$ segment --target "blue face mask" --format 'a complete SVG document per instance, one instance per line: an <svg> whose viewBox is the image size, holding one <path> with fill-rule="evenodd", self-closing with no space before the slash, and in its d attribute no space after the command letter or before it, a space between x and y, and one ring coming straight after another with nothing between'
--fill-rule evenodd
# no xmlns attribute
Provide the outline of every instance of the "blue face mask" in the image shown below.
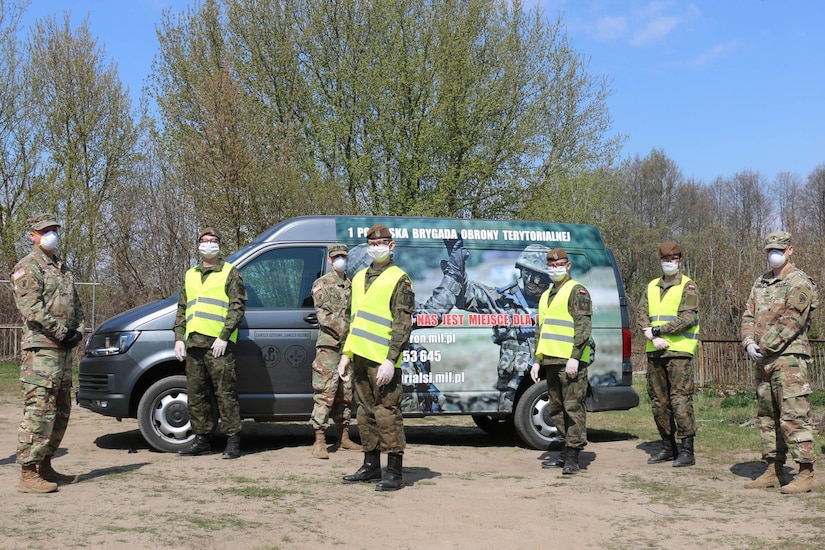
<svg viewBox="0 0 825 550"><path fill-rule="evenodd" d="M778 250L774 250L768 253L768 260L771 268L775 269L780 267L785 264L786 258L783 252Z"/></svg>

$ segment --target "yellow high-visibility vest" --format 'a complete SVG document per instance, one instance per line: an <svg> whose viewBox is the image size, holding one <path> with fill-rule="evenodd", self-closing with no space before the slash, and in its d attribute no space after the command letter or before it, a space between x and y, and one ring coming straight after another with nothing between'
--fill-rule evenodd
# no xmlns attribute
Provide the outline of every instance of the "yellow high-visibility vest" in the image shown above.
<svg viewBox="0 0 825 550"><path fill-rule="evenodd" d="M550 302L550 295L551 289L546 290L542 295L539 306L538 323L540 327L540 334L537 346L537 353L543 356L562 358L570 358L573 352L575 332L574 320L569 311L569 299L573 288L580 283L569 278L561 287ZM587 345L584 350L581 357L582 362L589 363L591 347Z"/></svg>
<svg viewBox="0 0 825 550"><path fill-rule="evenodd" d="M662 299L661 288L658 284L659 279L655 279L650 282L647 289L648 305L648 312L652 327L662 326L677 318L679 306L682 299L684 288L688 283L692 283L691 279L683 275L680 284L670 287ZM671 351L677 351L695 354L699 343L699 320L697 315L696 324L680 334L661 334L661 337L668 341L670 345L667 349ZM646 341L646 352L656 351L652 341Z"/></svg>
<svg viewBox="0 0 825 550"><path fill-rule="evenodd" d="M195 332L217 338L223 329L225 324L229 305L229 298L226 292L225 287L233 264L225 261L221 271L212 271L203 281L201 271L193 267L186 272L185 279L185 286L187 298L186 311L186 332L183 340L188 339L189 334ZM229 339L233 342L237 341L238 330L234 329Z"/></svg>

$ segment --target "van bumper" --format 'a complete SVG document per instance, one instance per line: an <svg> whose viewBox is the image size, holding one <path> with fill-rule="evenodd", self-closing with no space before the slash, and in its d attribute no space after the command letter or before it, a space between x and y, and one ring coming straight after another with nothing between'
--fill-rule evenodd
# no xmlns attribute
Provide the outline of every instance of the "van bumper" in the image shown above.
<svg viewBox="0 0 825 550"><path fill-rule="evenodd" d="M625 410L633 408L639 405L639 395L632 386L591 386L591 395L588 396L586 402L586 410L592 412L611 410Z"/></svg>
<svg viewBox="0 0 825 550"><path fill-rule="evenodd" d="M126 355L104 357L85 357L80 362L78 378L78 388L76 392L76 401L79 406L102 415L120 418L132 417L129 408L129 395L123 392L123 388L131 387L129 380L124 380L128 373L135 373L134 362Z"/></svg>

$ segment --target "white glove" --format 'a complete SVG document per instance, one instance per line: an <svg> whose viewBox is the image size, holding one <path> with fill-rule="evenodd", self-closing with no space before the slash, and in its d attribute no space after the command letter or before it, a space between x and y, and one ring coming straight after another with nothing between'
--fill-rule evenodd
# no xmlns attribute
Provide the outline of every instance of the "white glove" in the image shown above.
<svg viewBox="0 0 825 550"><path fill-rule="evenodd" d="M652 327L647 327L643 329L644 334L647 339L652 341L653 340Z"/></svg>
<svg viewBox="0 0 825 550"><path fill-rule="evenodd" d="M746 348L747 353L753 361L757 362L765 358L763 354L762 354L758 345L754 343L750 343Z"/></svg>
<svg viewBox="0 0 825 550"><path fill-rule="evenodd" d="M180 340L175 342L174 348L175 356L177 360L183 362L186 356L186 347L185 342Z"/></svg>
<svg viewBox="0 0 825 550"><path fill-rule="evenodd" d="M376 377L376 381L379 387L388 384L392 379L395 373L395 365L391 360L387 359L379 366Z"/></svg>
<svg viewBox="0 0 825 550"><path fill-rule="evenodd" d="M579 360L571 358L569 358L566 363L565 372L569 378L576 378L578 374Z"/></svg>
<svg viewBox="0 0 825 550"><path fill-rule="evenodd" d="M219 338L216 338L211 348L212 350L213 357L217 358L223 356L226 350L227 346L227 341Z"/></svg>
<svg viewBox="0 0 825 550"><path fill-rule="evenodd" d="M659 337L654 337L652 342L656 350L664 350L669 348L669 342L663 338Z"/></svg>
<svg viewBox="0 0 825 550"><path fill-rule="evenodd" d="M345 382L349 381L349 376L347 373L347 368L350 362L350 358L346 355L342 354L339 361L337 369L340 379Z"/></svg>
<svg viewBox="0 0 825 550"><path fill-rule="evenodd" d="M532 366L530 373L531 377L535 383L539 381L540 365L538 362L534 362Z"/></svg>

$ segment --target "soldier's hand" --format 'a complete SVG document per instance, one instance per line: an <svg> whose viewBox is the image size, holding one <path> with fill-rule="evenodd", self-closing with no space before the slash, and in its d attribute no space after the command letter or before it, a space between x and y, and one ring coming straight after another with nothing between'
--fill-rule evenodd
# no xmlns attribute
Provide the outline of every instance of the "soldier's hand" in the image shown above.
<svg viewBox="0 0 825 550"><path fill-rule="evenodd" d="M643 329L644 334L647 339L652 341L653 340L652 327L647 327Z"/></svg>
<svg viewBox="0 0 825 550"><path fill-rule="evenodd" d="M344 381L349 381L349 376L347 373L347 368L350 362L350 358L346 355L342 354L339 361L337 369L340 379Z"/></svg>
<svg viewBox="0 0 825 550"><path fill-rule="evenodd" d="M462 282L464 278L465 268L465 262L470 252L464 247L463 238L453 240L448 238L444 240L449 256L444 270L445 274L457 281Z"/></svg>
<svg viewBox="0 0 825 550"><path fill-rule="evenodd" d="M183 362L186 356L186 347L185 342L180 340L175 342L174 348L175 356L177 360Z"/></svg>
<svg viewBox="0 0 825 550"><path fill-rule="evenodd" d="M534 382L539 382L540 365L538 362L534 362L532 366L530 373L531 377L532 378Z"/></svg>
<svg viewBox="0 0 825 550"><path fill-rule="evenodd" d="M80 342L82 338L82 334L77 330L73 328L68 328L66 334L61 341L62 346L68 349L72 349L77 346Z"/></svg>
<svg viewBox="0 0 825 550"><path fill-rule="evenodd" d="M379 386L383 386L390 383L395 373L395 364L391 360L387 359L379 366L376 377L376 381Z"/></svg>
<svg viewBox="0 0 825 550"><path fill-rule="evenodd" d="M747 353L752 360L756 362L761 361L764 357L760 350L758 345L754 343L750 343L746 348Z"/></svg>
<svg viewBox="0 0 825 550"><path fill-rule="evenodd" d="M571 358L569 358L566 363L565 372L569 378L576 378L578 374L579 360Z"/></svg>
<svg viewBox="0 0 825 550"><path fill-rule="evenodd" d="M220 338L216 338L211 347L213 356L215 358L223 356L226 350L227 346L227 341Z"/></svg>
<svg viewBox="0 0 825 550"><path fill-rule="evenodd" d="M652 342L656 350L664 350L669 348L669 342L663 338L659 337L654 337Z"/></svg>

